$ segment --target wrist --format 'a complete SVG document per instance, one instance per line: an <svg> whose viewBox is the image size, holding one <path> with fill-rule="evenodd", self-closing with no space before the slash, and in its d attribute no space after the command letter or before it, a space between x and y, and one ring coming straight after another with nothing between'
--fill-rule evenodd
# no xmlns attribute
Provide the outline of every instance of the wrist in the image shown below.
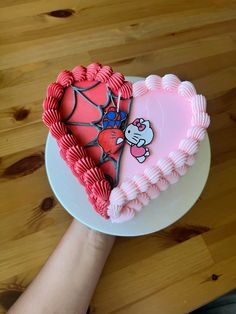
<svg viewBox="0 0 236 314"><path fill-rule="evenodd" d="M70 230L73 234L73 239L80 242L82 239L86 244L87 248L90 249L95 252L105 252L110 251L113 245L115 240L115 236L108 235L95 230L89 228L74 219L70 227Z"/></svg>

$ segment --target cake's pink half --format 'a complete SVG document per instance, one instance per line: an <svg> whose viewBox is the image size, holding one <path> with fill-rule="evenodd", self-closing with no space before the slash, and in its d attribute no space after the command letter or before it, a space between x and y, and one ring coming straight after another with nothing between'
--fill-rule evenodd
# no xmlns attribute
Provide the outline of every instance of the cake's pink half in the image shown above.
<svg viewBox="0 0 236 314"><path fill-rule="evenodd" d="M129 120L129 121L133 121L135 118L140 117L150 121L154 132L154 139L148 146L150 150L150 156L143 163L139 163L130 153L130 146L126 144L123 152L120 173L120 184L126 180L131 179L138 174L143 174L144 170L151 165L155 165L157 160L164 158L169 155L170 152L178 148L179 143L186 135L188 129L191 125L192 110L188 103L188 100L175 93L169 93L163 90L154 90L134 99Z"/></svg>
<svg viewBox="0 0 236 314"><path fill-rule="evenodd" d="M150 155L143 163L139 163L130 153L130 146L126 143L123 153L121 163L119 185L111 191L110 200L109 212L110 217L113 222L122 222L131 219L143 206L148 204L150 200L155 198L163 191L167 189L169 185L177 182L179 178L187 172L187 168L193 164L195 159L194 156L198 151L199 143L205 136L205 130L208 126L210 121L209 117L206 113L206 100L204 96L197 94L192 83L188 82L181 82L175 75L167 74L163 78L153 75L147 77L145 81L139 81L133 85L133 92L134 98L129 119L129 123L138 118L142 118L150 121L154 134L154 139L148 146L150 151Z"/></svg>

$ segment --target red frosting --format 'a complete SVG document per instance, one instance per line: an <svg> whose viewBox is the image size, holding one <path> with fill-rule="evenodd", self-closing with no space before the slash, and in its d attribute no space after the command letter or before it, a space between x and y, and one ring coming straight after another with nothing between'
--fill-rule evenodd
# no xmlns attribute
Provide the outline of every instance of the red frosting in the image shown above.
<svg viewBox="0 0 236 314"><path fill-rule="evenodd" d="M84 81L86 78L86 68L82 66L78 66L76 67L72 70L72 73L75 81Z"/></svg>
<svg viewBox="0 0 236 314"><path fill-rule="evenodd" d="M77 160L74 166L76 172L81 176L85 175L87 171L96 166L92 159L89 157L87 156L82 158L78 160Z"/></svg>
<svg viewBox="0 0 236 314"><path fill-rule="evenodd" d="M86 152L83 147L77 145L69 148L66 153L66 157L69 163L74 164L76 164L74 163L82 158L87 156Z"/></svg>
<svg viewBox="0 0 236 314"><path fill-rule="evenodd" d="M62 96L64 92L64 90L63 86L58 83L54 82L50 84L49 85L47 91L47 95L48 97L52 97L58 99L58 100L61 99Z"/></svg>
<svg viewBox="0 0 236 314"><path fill-rule="evenodd" d="M62 122L57 122L53 124L52 125L50 129L51 134L58 140L60 140L60 138L67 134L67 130L65 126Z"/></svg>
<svg viewBox="0 0 236 314"><path fill-rule="evenodd" d="M109 87L110 87L113 92L117 94L123 84L125 80L123 75L120 73L115 73L109 78L107 83Z"/></svg>
<svg viewBox="0 0 236 314"><path fill-rule="evenodd" d="M103 66L97 74L96 76L96 80L100 81L101 82L105 82L103 83L107 82L109 78L110 78L113 73L113 71L111 67L109 66Z"/></svg>
<svg viewBox="0 0 236 314"><path fill-rule="evenodd" d="M77 66L71 71L62 71L58 76L56 82L49 84L47 91L47 96L43 103L43 121L49 128L51 133L55 138L59 146L61 156L67 163L70 167L73 173L85 187L87 193L90 201L97 212L103 217L108 219L107 210L109 203L109 197L111 190L110 182L105 177L103 171L95 165L94 161L87 154L87 153L83 147L79 145L78 141L74 135L70 134L68 130L61 120L61 117L58 111L58 104L64 94L64 89L74 83L74 81L83 81L87 80L92 81L97 81L105 83L109 86L113 93L117 95L120 91L122 97L129 99L132 95L132 87L131 83L125 81L124 76L119 73L114 73L111 67L93 63L86 68L82 66Z"/></svg>
<svg viewBox="0 0 236 314"><path fill-rule="evenodd" d="M92 81L96 79L96 76L100 69L101 69L101 65L96 63L94 63L90 64L87 68L87 80Z"/></svg>
<svg viewBox="0 0 236 314"><path fill-rule="evenodd" d="M43 113L43 117L42 118L44 123L49 127L50 127L54 124L61 121L60 115L57 110L48 110Z"/></svg>
<svg viewBox="0 0 236 314"><path fill-rule="evenodd" d="M74 79L72 72L65 70L66 71L62 71L58 76L57 79L57 83L61 84L63 87L67 87L71 85L73 83Z"/></svg>
<svg viewBox="0 0 236 314"><path fill-rule="evenodd" d="M49 109L56 110L57 110L58 106L58 100L55 98L50 96L48 97L44 100L43 105L44 111L51 110Z"/></svg>
<svg viewBox="0 0 236 314"><path fill-rule="evenodd" d="M73 135L69 134L67 134L63 136L59 141L59 146L61 149L66 151L68 149L73 146L77 145L78 143L76 139Z"/></svg>
<svg viewBox="0 0 236 314"><path fill-rule="evenodd" d="M86 183L87 186L89 186L93 185L96 181L100 182L101 180L105 179L105 178L104 174L100 168L96 167L94 168L92 168L85 173L84 175L84 179Z"/></svg>
<svg viewBox="0 0 236 314"><path fill-rule="evenodd" d="M120 91L121 95L125 98L130 98L132 95L132 83L127 81L128 82L126 82L121 86Z"/></svg>

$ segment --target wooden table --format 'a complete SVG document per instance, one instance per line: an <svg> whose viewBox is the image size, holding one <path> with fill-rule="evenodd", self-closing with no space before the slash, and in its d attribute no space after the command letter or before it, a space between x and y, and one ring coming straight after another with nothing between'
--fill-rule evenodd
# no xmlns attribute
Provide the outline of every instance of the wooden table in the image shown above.
<svg viewBox="0 0 236 314"><path fill-rule="evenodd" d="M236 55L235 50L236 8L235 1L217 0L192 1L148 0L144 1L72 0L5 0L0 3L1 68L0 77L0 152L1 156L0 169L0 305L3 313L16 299L34 277L52 251L71 221L71 217L65 212L53 195L47 180L44 163L44 146L48 130L41 123L41 106L47 84L53 80L61 69L70 69L78 64L87 64L94 61L112 65L114 69L128 75L145 76L150 73L175 73L182 79L191 80L200 92L208 97L208 109L212 120L209 132L212 150L212 163L208 182L199 200L187 215L170 227L162 231L148 236L133 238L118 238L104 271L91 304L90 313L102 314L111 313L137 314L142 313L185 313L223 294L236 286L236 206L235 201L236 179L236 108L235 104L236 88Z"/></svg>

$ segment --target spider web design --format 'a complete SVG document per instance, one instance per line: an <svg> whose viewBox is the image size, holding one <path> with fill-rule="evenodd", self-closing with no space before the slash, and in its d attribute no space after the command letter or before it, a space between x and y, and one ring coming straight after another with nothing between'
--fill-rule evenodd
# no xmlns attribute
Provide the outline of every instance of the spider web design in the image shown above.
<svg viewBox="0 0 236 314"><path fill-rule="evenodd" d="M101 84L101 82L97 82L89 87L83 88L72 85L70 86L73 90L73 103L71 112L62 120L65 125L81 126L92 127L96 128L98 132L97 136L84 146L85 148L92 147L100 147L102 153L99 159L99 164L96 166L100 166L108 161L112 161L115 171L115 180L109 175L104 172L105 176L114 188L119 182L119 173L121 157L124 149L124 145L123 144L117 153L117 159L109 155L104 152L102 146L99 145L98 141L98 137L99 133L104 129L102 124L103 118L108 108L115 107L117 110L117 104L118 96L114 95L108 86L105 83L106 91L106 100L104 104L97 104L88 97L84 92L88 91ZM69 121L72 117L79 105L77 99L77 94L84 98L86 101L97 109L99 113L99 119L89 122ZM128 122L128 118L131 108L132 101L132 97L128 99L120 97L120 101L124 100L128 101L127 108L126 112L127 116L125 120L121 122L119 129L124 131L126 127Z"/></svg>

